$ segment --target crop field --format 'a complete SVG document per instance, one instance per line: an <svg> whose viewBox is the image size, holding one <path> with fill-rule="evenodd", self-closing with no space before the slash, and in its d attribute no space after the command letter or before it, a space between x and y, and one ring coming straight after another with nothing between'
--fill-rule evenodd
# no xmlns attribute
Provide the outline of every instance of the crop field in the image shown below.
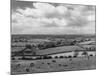
<svg viewBox="0 0 100 75"><path fill-rule="evenodd" d="M12 62L11 67L11 69L12 75L17 74L31 73L46 72L62 71L67 71L82 70L89 70L97 68L96 67L96 63L95 60L96 62L95 58L97 57L92 56L94 57L86 57L82 58L84 57L74 58L59 59L50 59L36 60L29 60L31 61L26 60L22 60L10 61Z"/></svg>

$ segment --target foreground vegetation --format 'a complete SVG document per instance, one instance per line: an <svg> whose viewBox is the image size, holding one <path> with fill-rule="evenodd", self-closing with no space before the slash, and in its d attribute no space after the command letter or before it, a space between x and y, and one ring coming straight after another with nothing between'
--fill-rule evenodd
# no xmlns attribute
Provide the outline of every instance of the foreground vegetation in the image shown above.
<svg viewBox="0 0 100 75"><path fill-rule="evenodd" d="M54 59L50 59L36 60L29 60L31 61L27 60L14 60L10 61L12 62L11 66L11 70L12 74L17 74L32 73L44 72L59 71L66 71L81 70L86 70L95 69L96 67L95 56L92 56L88 57L84 57L70 58L66 58Z"/></svg>

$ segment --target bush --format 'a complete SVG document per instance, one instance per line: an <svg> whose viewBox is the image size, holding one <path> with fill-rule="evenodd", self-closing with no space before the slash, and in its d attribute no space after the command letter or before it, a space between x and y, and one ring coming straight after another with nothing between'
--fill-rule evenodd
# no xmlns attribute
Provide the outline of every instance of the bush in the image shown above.
<svg viewBox="0 0 100 75"><path fill-rule="evenodd" d="M87 56L88 56L88 52L86 51L85 50L82 54L82 55Z"/></svg>
<svg viewBox="0 0 100 75"><path fill-rule="evenodd" d="M52 56L48 56L48 59L52 59Z"/></svg>
<svg viewBox="0 0 100 75"><path fill-rule="evenodd" d="M25 57L24 56L20 59L25 60Z"/></svg>
<svg viewBox="0 0 100 75"><path fill-rule="evenodd" d="M30 69L26 68L26 72L29 72L29 70Z"/></svg>
<svg viewBox="0 0 100 75"><path fill-rule="evenodd" d="M75 58L78 56L73 56Z"/></svg>
<svg viewBox="0 0 100 75"><path fill-rule="evenodd" d="M55 56L55 59L58 59L58 56Z"/></svg>
<svg viewBox="0 0 100 75"><path fill-rule="evenodd" d="M43 59L47 59L47 56L43 56Z"/></svg>
<svg viewBox="0 0 100 75"><path fill-rule="evenodd" d="M18 60L21 60L21 58L18 58Z"/></svg>
<svg viewBox="0 0 100 75"><path fill-rule="evenodd" d="M53 60L51 61L55 63L56 61L57 60Z"/></svg>
<svg viewBox="0 0 100 75"><path fill-rule="evenodd" d="M60 56L59 58L64 58L64 56Z"/></svg>
<svg viewBox="0 0 100 75"><path fill-rule="evenodd" d="M68 58L72 58L73 57L69 55Z"/></svg>
<svg viewBox="0 0 100 75"><path fill-rule="evenodd" d="M14 56L13 58L12 56L12 60L15 60Z"/></svg>
<svg viewBox="0 0 100 75"><path fill-rule="evenodd" d="M50 63L46 63L49 65L50 65Z"/></svg>
<svg viewBox="0 0 100 75"><path fill-rule="evenodd" d="M43 56L43 59L52 59L52 56Z"/></svg>
<svg viewBox="0 0 100 75"><path fill-rule="evenodd" d="M88 55L91 56L93 56L93 54Z"/></svg>
<svg viewBox="0 0 100 75"><path fill-rule="evenodd" d="M34 63L30 63L30 67L33 67L34 65Z"/></svg>
<svg viewBox="0 0 100 75"><path fill-rule="evenodd" d="M74 57L77 57L79 54L78 50L75 50L74 53Z"/></svg>

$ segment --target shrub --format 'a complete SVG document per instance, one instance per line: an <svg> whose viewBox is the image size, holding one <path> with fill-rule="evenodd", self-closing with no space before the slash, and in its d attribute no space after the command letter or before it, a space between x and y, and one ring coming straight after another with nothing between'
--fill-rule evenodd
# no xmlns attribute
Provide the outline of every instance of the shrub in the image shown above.
<svg viewBox="0 0 100 75"><path fill-rule="evenodd" d="M56 61L57 60L53 60L51 61L55 63Z"/></svg>
<svg viewBox="0 0 100 75"><path fill-rule="evenodd" d="M86 52L85 50L82 54L82 55L87 56L88 56L87 50Z"/></svg>
<svg viewBox="0 0 100 75"><path fill-rule="evenodd" d="M70 56L69 54L68 58L72 58L71 54Z"/></svg>
<svg viewBox="0 0 100 75"><path fill-rule="evenodd" d="M47 59L47 57L45 56L43 56L43 59Z"/></svg>
<svg viewBox="0 0 100 75"><path fill-rule="evenodd" d="M79 54L78 50L75 50L74 52L74 56L77 57Z"/></svg>
<svg viewBox="0 0 100 75"><path fill-rule="evenodd" d="M50 65L50 63L46 63L49 65Z"/></svg>
<svg viewBox="0 0 100 75"><path fill-rule="evenodd" d="M29 72L29 70L30 69L26 68L26 72Z"/></svg>
<svg viewBox="0 0 100 75"><path fill-rule="evenodd" d="M78 56L73 56L75 58Z"/></svg>
<svg viewBox="0 0 100 75"><path fill-rule="evenodd" d="M64 58L64 56L60 56L59 58Z"/></svg>
<svg viewBox="0 0 100 75"><path fill-rule="evenodd" d="M91 56L93 56L93 54L88 55Z"/></svg>
<svg viewBox="0 0 100 75"><path fill-rule="evenodd" d="M43 59L52 59L52 56L43 56Z"/></svg>
<svg viewBox="0 0 100 75"><path fill-rule="evenodd" d="M55 56L55 59L59 58L57 57L59 56Z"/></svg>
<svg viewBox="0 0 100 75"><path fill-rule="evenodd" d="M34 65L34 63L30 63L30 67L33 67Z"/></svg>
<svg viewBox="0 0 100 75"><path fill-rule="evenodd" d="M48 56L48 59L52 59L52 56Z"/></svg>
<svg viewBox="0 0 100 75"><path fill-rule="evenodd" d="M24 56L20 59L25 60L25 57Z"/></svg>
<svg viewBox="0 0 100 75"><path fill-rule="evenodd" d="M13 58L12 56L12 60L15 60L14 56Z"/></svg>

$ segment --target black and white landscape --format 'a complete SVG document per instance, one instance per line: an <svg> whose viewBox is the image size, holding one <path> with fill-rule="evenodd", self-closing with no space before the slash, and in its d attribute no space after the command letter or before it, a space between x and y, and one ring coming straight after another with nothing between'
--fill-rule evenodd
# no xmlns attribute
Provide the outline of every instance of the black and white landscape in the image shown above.
<svg viewBox="0 0 100 75"><path fill-rule="evenodd" d="M92 5L80 5L76 4L58 3L39 2L33 1L35 2L21 1L11 0L11 73L12 75L21 74L29 74L34 73L51 72L67 71L84 70L89 70L96 69L96 35L95 28L96 24L95 13L96 8Z"/></svg>

